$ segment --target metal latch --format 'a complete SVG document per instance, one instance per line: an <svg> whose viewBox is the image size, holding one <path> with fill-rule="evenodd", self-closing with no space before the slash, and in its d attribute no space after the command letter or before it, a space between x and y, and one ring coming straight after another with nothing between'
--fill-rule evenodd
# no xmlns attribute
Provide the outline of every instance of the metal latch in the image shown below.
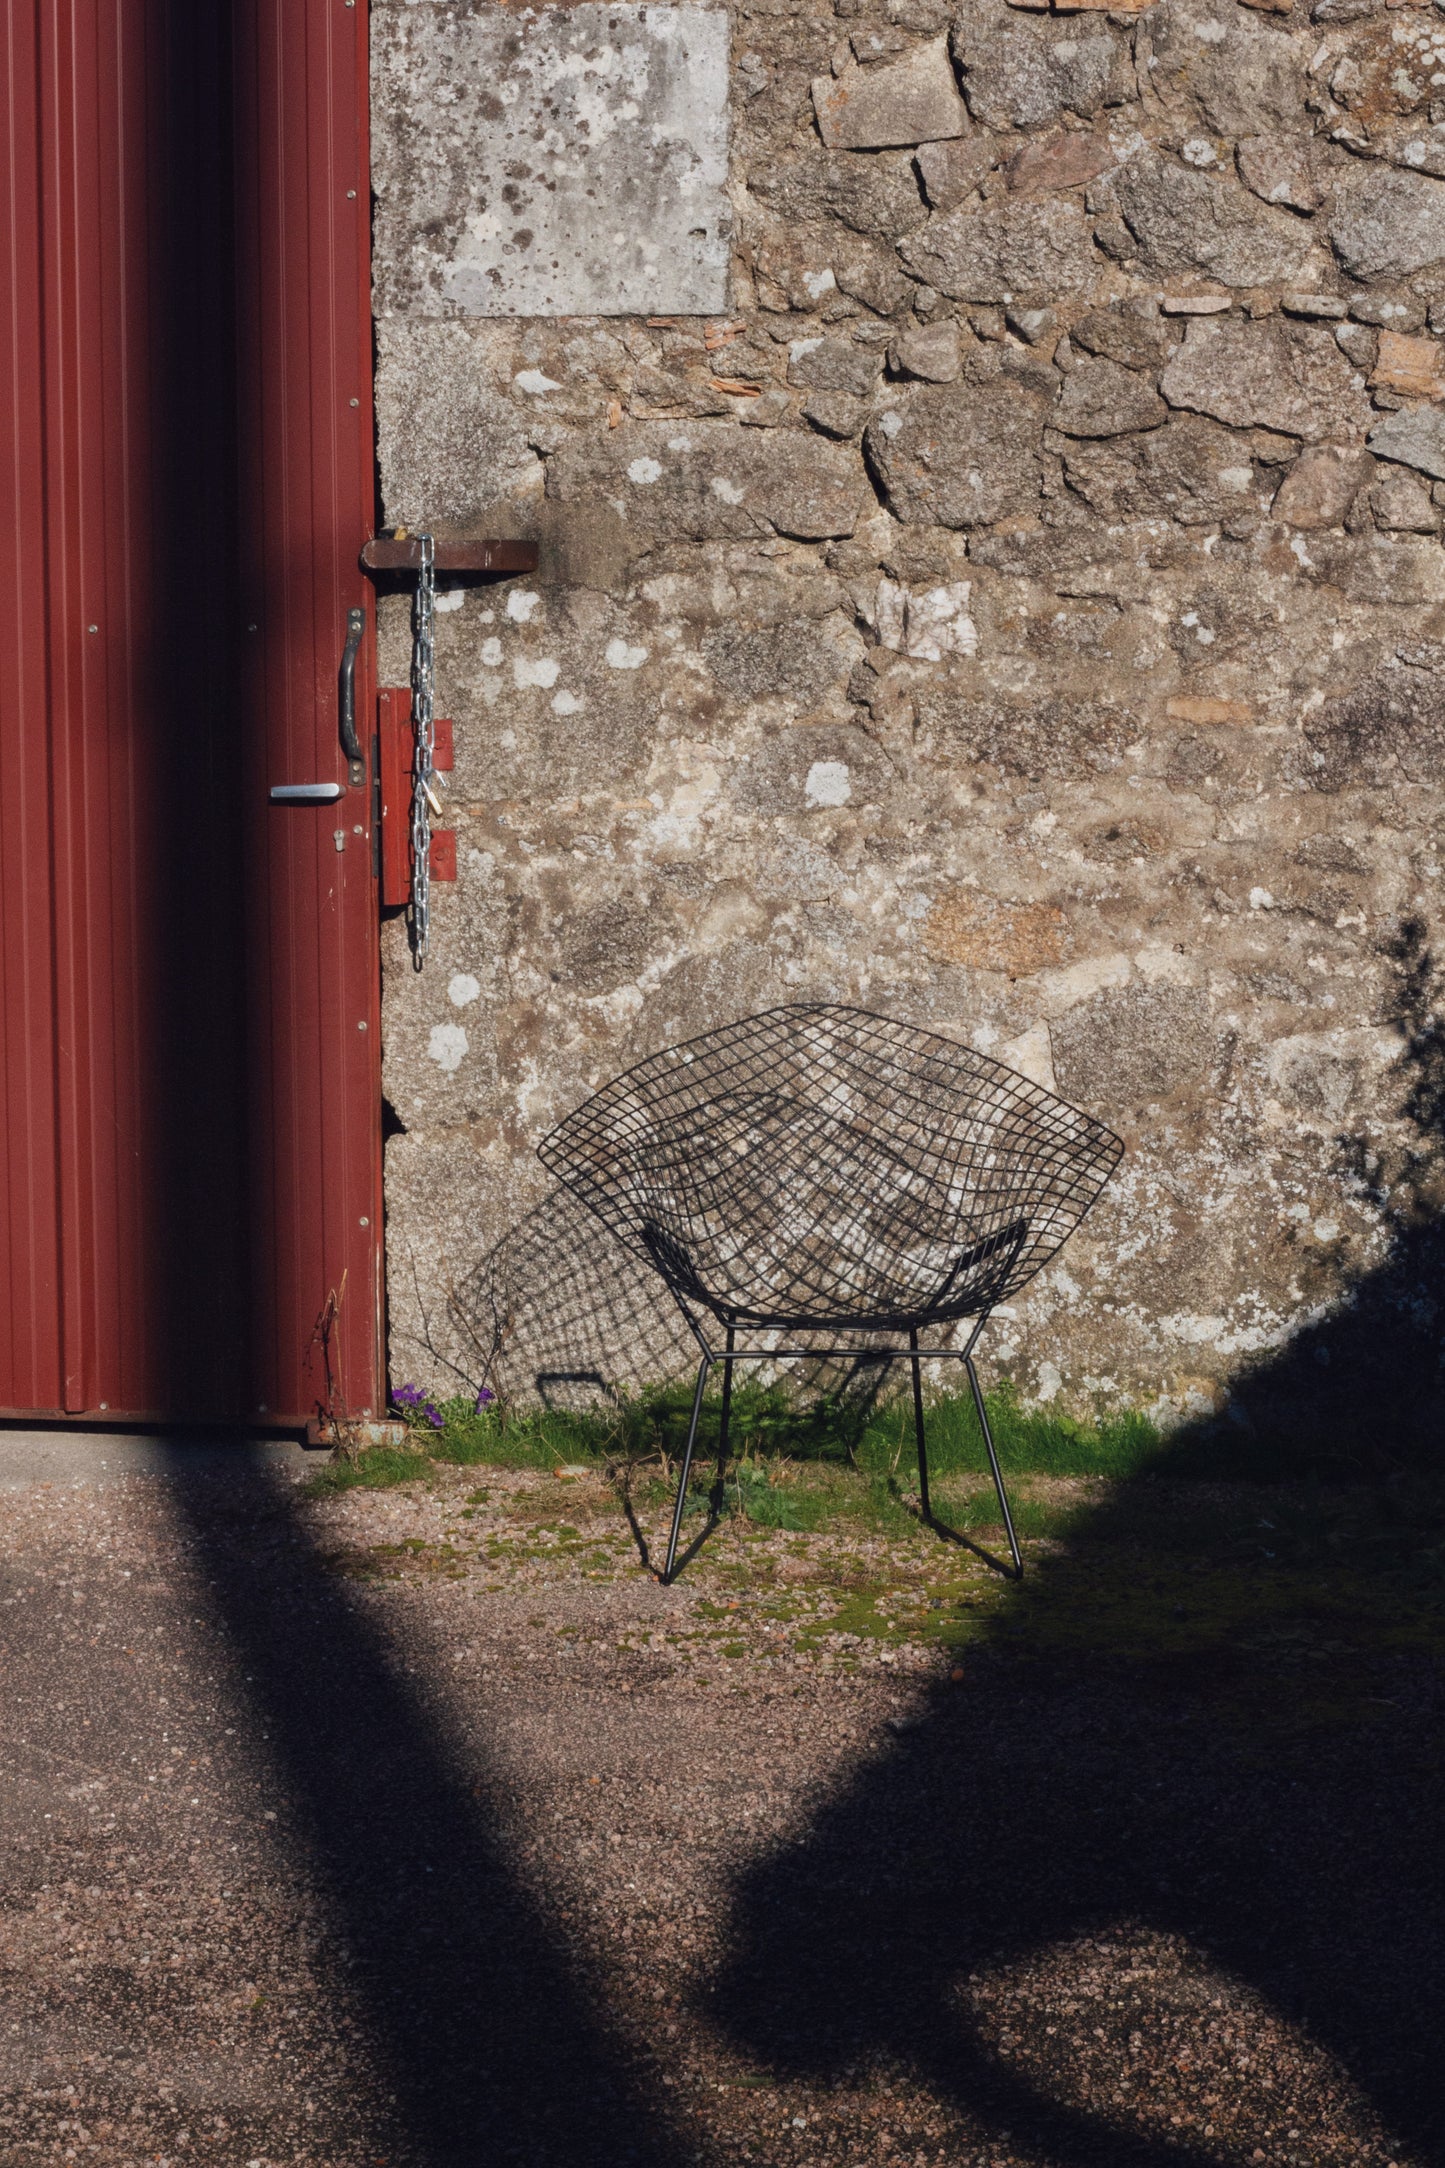
<svg viewBox="0 0 1445 2168"><path fill-rule="evenodd" d="M268 794L272 803L291 804L319 804L332 803L343 797L345 787L336 781L273 785Z"/></svg>

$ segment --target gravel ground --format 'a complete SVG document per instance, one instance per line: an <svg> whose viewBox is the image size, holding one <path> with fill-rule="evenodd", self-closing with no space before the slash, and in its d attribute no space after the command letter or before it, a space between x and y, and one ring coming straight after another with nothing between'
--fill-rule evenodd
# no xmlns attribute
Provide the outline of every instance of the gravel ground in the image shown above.
<svg viewBox="0 0 1445 2168"><path fill-rule="evenodd" d="M722 1529L675 1590L651 1582L603 1485L444 1469L432 1488L306 1497L301 1457L0 1438L0 2168L41 2161L459 2168L464 2164L968 2163L972 2166L1443 2163L1439 1676L1432 1644L1404 1629L1345 1647L1302 1622L1190 1639L1209 1581L1198 1564L1128 1554L1099 1493L1096 1538L1035 1547L1026 1613L969 1555L936 1544ZM1083 1573L1097 1607L1147 1594L1169 1635L1068 1634Z"/></svg>

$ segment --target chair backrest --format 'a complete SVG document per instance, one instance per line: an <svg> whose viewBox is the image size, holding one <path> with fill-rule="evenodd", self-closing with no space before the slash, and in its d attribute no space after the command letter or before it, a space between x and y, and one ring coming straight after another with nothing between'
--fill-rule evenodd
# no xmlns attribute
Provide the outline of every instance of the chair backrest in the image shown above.
<svg viewBox="0 0 1445 2168"><path fill-rule="evenodd" d="M647 1255L680 1294L707 1301L720 1315L809 1314L841 1321L863 1315L961 1316L1022 1286L1056 1250L1100 1193L1123 1146L1104 1126L986 1056L909 1024L840 1004L796 1004L755 1015L654 1055L617 1078L558 1125L538 1149L542 1159L634 1253Z"/></svg>

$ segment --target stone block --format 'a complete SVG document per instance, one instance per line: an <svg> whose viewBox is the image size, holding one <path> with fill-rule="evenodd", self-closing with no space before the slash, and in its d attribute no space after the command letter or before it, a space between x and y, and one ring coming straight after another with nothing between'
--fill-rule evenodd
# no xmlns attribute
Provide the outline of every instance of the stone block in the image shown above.
<svg viewBox="0 0 1445 2168"><path fill-rule="evenodd" d="M967 109L958 90L949 58L946 36L939 36L892 65L847 66L839 76L815 78L811 89L820 136L830 148L856 150L920 144L962 136L968 125Z"/></svg>
<svg viewBox="0 0 1445 2168"><path fill-rule="evenodd" d="M1321 444L1306 450L1289 470L1276 495L1272 508L1273 518L1306 532L1342 526L1349 508L1368 477L1373 463L1361 449Z"/></svg>
<svg viewBox="0 0 1445 2168"><path fill-rule="evenodd" d="M997 165L998 151L992 137L980 134L956 140L926 145L920 150L916 162L929 205L936 210L945 211L955 208L973 194L982 180Z"/></svg>
<svg viewBox="0 0 1445 2168"><path fill-rule="evenodd" d="M1051 300L1089 290L1100 267L1085 218L1073 204L1023 200L935 215L921 231L902 242L898 253L909 270L952 299L997 305L1025 296Z"/></svg>
<svg viewBox="0 0 1445 2168"><path fill-rule="evenodd" d="M1107 137L1074 131L1025 144L1008 163L1004 171L1010 190L1017 195L1048 195L1057 191L1086 185L1117 163L1117 155Z"/></svg>
<svg viewBox="0 0 1445 2168"><path fill-rule="evenodd" d="M497 336L489 327L458 322L407 322L384 318L377 325L376 415L383 498L390 521L415 525L428 521L464 525L503 513L505 532L530 531L526 510L542 495L544 467L529 438L535 402L509 393L489 342Z"/></svg>
<svg viewBox="0 0 1445 2168"><path fill-rule="evenodd" d="M1252 710L1246 701L1204 696L1174 696L1166 702L1167 718L1203 727L1248 725L1252 719Z"/></svg>
<svg viewBox="0 0 1445 2168"><path fill-rule="evenodd" d="M1168 407L1143 378L1111 360L1097 358L1079 363L1065 379L1059 404L1051 417L1052 425L1070 436L1099 439L1158 428L1168 417Z"/></svg>
<svg viewBox="0 0 1445 2168"><path fill-rule="evenodd" d="M1440 511L1433 503L1428 489L1408 470L1393 466L1383 467L1369 490L1369 503L1377 526L1388 531L1436 534L1440 525Z"/></svg>
<svg viewBox="0 0 1445 2168"><path fill-rule="evenodd" d="M777 533L811 540L852 534L868 487L857 451L793 429L747 430L719 421L677 423L660 421L625 424L606 434L572 439L548 464L547 498L563 504L605 502L630 531L655 540L716 540Z"/></svg>
<svg viewBox="0 0 1445 2168"><path fill-rule="evenodd" d="M960 385L903 387L872 419L863 439L868 460L891 512L906 524L936 525L957 529L988 523L1033 504L1039 491L1039 451L1046 408L1040 396L999 383L978 388Z"/></svg>
<svg viewBox="0 0 1445 2168"><path fill-rule="evenodd" d="M918 660L939 661L951 653L971 658L977 651L979 634L969 612L970 582L954 582L918 591L886 578L879 583L875 604L876 626L880 646Z"/></svg>
<svg viewBox="0 0 1445 2168"><path fill-rule="evenodd" d="M943 762L950 770L991 765L1006 774L1038 779L1078 780L1111 772L1140 731L1139 719L1126 708L1108 702L1052 696L1036 699L980 698L942 676L919 685L915 694L920 748L925 757Z"/></svg>
<svg viewBox="0 0 1445 2168"><path fill-rule="evenodd" d="M1436 400L1445 398L1445 346L1438 338L1415 336L1382 328L1378 335L1375 366L1370 378L1371 385L1396 391L1408 397Z"/></svg>
<svg viewBox="0 0 1445 2168"><path fill-rule="evenodd" d="M573 5L521 9L484 2L468 8L380 9L372 29L378 313L507 317L716 312L726 307L731 217L727 193L729 18L719 9L579 0Z"/></svg>
<svg viewBox="0 0 1445 2168"><path fill-rule="evenodd" d="M804 403L802 412L805 419L824 434L837 439L850 439L859 435L870 413L870 402L845 392L814 392Z"/></svg>
<svg viewBox="0 0 1445 2168"><path fill-rule="evenodd" d="M1135 89L1127 39L1103 27L964 18L955 26L952 49L964 73L965 94L974 117L990 128L1037 127L1068 111L1087 118L1133 97Z"/></svg>
<svg viewBox="0 0 1445 2168"><path fill-rule="evenodd" d="M863 731L847 724L790 726L772 736L740 766L732 781L732 797L741 810L771 818L794 818L877 805L887 797L895 779L890 761Z"/></svg>
<svg viewBox="0 0 1445 2168"><path fill-rule="evenodd" d="M1434 405L1390 414L1370 431L1368 441L1370 447L1379 457L1412 467L1436 480L1445 480L1445 411Z"/></svg>
<svg viewBox="0 0 1445 2168"><path fill-rule="evenodd" d="M793 385L810 390L847 392L859 398L871 395L880 373L881 355L846 336L812 336L793 341L789 348L788 380Z"/></svg>
<svg viewBox="0 0 1445 2168"><path fill-rule="evenodd" d="M1161 366L1175 350L1175 341L1153 298L1137 297L1090 311L1073 326L1070 336L1074 345L1134 369L1150 371Z"/></svg>
<svg viewBox="0 0 1445 2168"><path fill-rule="evenodd" d="M1192 105L1207 132L1232 140L1300 131L1303 116L1306 68L1313 46L1232 6L1222 9L1209 0L1166 0L1156 19L1152 41L1153 78L1160 96Z"/></svg>
<svg viewBox="0 0 1445 2168"><path fill-rule="evenodd" d="M962 369L963 351L962 334L958 323L951 319L943 319L928 325L908 325L894 340L889 350L889 365L900 373L933 383L954 382Z"/></svg>
<svg viewBox="0 0 1445 2168"><path fill-rule="evenodd" d="M1164 427L1131 439L1072 443L1064 453L1065 471L1070 486L1097 512L1110 519L1163 518L1188 526L1215 523L1248 504L1255 479L1248 443L1206 418L1179 414Z"/></svg>
<svg viewBox="0 0 1445 2168"><path fill-rule="evenodd" d="M748 172L749 193L790 220L835 220L853 232L891 245L920 227L928 215L912 160L905 155L865 157L821 149L802 157L760 165Z"/></svg>
<svg viewBox="0 0 1445 2168"><path fill-rule="evenodd" d="M937 961L1024 978L1063 961L1068 945L1068 928L1063 912L1049 904L1012 902L976 889L961 887L947 892L935 902L924 921L924 945Z"/></svg>
<svg viewBox="0 0 1445 2168"><path fill-rule="evenodd" d="M1327 230L1338 259L1348 273L1364 279L1405 278L1445 260L1445 183L1418 174L1364 164L1345 173L1337 188Z"/></svg>
<svg viewBox="0 0 1445 2168"><path fill-rule="evenodd" d="M1244 138L1236 146L1236 163L1242 181L1262 201L1303 212L1313 212L1324 198L1313 172L1309 141L1307 137L1271 135Z"/></svg>
<svg viewBox="0 0 1445 2168"><path fill-rule="evenodd" d="M1146 147L1100 185L1134 237L1143 259L1160 272L1200 270L1232 288L1277 285L1297 280L1310 258L1312 245L1309 229L1283 212L1249 200L1227 179L1195 171Z"/></svg>
<svg viewBox="0 0 1445 2168"><path fill-rule="evenodd" d="M1371 410L1350 364L1328 330L1266 318L1259 321L1191 322L1185 340L1161 376L1160 389L1170 405L1205 414L1236 428L1259 427L1310 440L1363 434Z"/></svg>
<svg viewBox="0 0 1445 2168"><path fill-rule="evenodd" d="M1396 773L1417 784L1437 781L1445 766L1445 696L1433 656L1426 656L1426 667L1395 666L1377 670L1350 694L1327 702L1306 719L1303 728L1309 751L1305 774L1315 789L1330 793L1354 785L1386 786Z"/></svg>
<svg viewBox="0 0 1445 2168"><path fill-rule="evenodd" d="M1197 989L1162 985L1108 989L1049 1023L1053 1066L1061 1095L1103 1110L1129 1111L1204 1085L1218 1062L1218 1049L1207 996Z"/></svg>
<svg viewBox="0 0 1445 2168"><path fill-rule="evenodd" d="M786 621L770 625L725 624L704 635L701 652L713 678L733 700L745 702L781 697L804 707L816 703L830 687L842 681L848 675L849 659L810 622Z"/></svg>
<svg viewBox="0 0 1445 2168"><path fill-rule="evenodd" d="M1309 320L1336 323L1345 318L1347 311L1346 303L1337 296L1315 292L1287 292L1280 297L1280 307L1285 314L1299 317Z"/></svg>

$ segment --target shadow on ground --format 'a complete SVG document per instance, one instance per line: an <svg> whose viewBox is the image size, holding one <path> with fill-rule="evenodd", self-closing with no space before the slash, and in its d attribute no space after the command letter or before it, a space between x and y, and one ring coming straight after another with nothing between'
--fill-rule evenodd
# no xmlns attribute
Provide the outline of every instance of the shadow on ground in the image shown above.
<svg viewBox="0 0 1445 2168"><path fill-rule="evenodd" d="M1362 2094L1413 2162L1445 2163L1442 1829L1445 1813L1441 1677L1433 1658L1445 1581L1439 1489L1444 1413L1441 1316L1445 1271L1445 1047L1437 971L1420 924L1406 923L1393 943L1402 1117L1393 1139L1341 1138L1341 1175L1375 1197L1390 1235L1385 1259L1324 1318L1239 1384L1234 1421L1179 1435L1150 1478L1122 1488L1073 1532L1066 1554L1042 1565L898 1748L861 1772L800 1838L748 1875L736 1893L736 1951L711 2005L740 2047L821 2079L877 2053L912 2063L932 2086L1051 2161L1143 2168L1231 2155L1167 2131L1131 2085L1123 2039L1105 2090L1085 2099L1040 2024L1008 2050L986 2039L970 2015L967 1979L1128 1923L1177 1937L1302 2026ZM1354 1507L1332 1530L1320 1494L1295 1497L1296 1533L1265 1528L1242 1550L1208 1538L1168 1559L1141 1528L1170 1477L1244 1472L1273 1454L1275 1471L1318 1463L1355 1483ZM1267 1596L1271 1576L1294 1576L1282 1609ZM1283 2117L1268 2157L1291 2159ZM1029 1629L1015 1654L1009 1624Z"/></svg>
<svg viewBox="0 0 1445 2168"><path fill-rule="evenodd" d="M630 2082L623 2055L558 1929L546 1921L509 1866L499 1831L498 1802L477 1779L474 1749L465 1764L351 1585L326 1571L296 1514L291 1481L261 1466L241 1487L213 1485L189 1473L187 1447L172 1452L174 1508L196 1566L210 1586L216 1619L249 1681L256 1729L268 1733L305 1866L352 1961L347 1985L364 2016L381 2087L395 2095L394 2160L413 2168L465 2168L468 2163L659 2165L683 2158L662 2121ZM266 1522L292 1528L279 1559Z"/></svg>
<svg viewBox="0 0 1445 2168"><path fill-rule="evenodd" d="M1201 1975L1221 1972L1306 2031L1416 2162L1445 2160L1438 2048L1445 2022L1440 1832L1445 1805L1439 1672L1412 1642L1410 1580L1374 1597L1376 1631L1357 1649L1335 1642L1309 1602L1260 1603L1259 1579L1289 1570L1256 1549L1254 1559L1167 1552L1142 1524L1150 1502L1139 1494L1090 1517L1067 1557L1041 1567L961 1662L962 1682L934 1687L920 1721L825 1806L804 1835L746 1875L734 1896L735 1955L711 1995L709 2009L740 2049L821 2083L879 2059L912 2067L932 2090L1052 2164L1103 2162L1122 2168L1241 2157L1198 2137L1209 2114L1186 2114L1194 2142L1161 2126L1196 2102L1146 2097L1131 2069L1130 2026L1158 2034L1160 2007L1135 1989L1124 2019L1102 2003L1090 2013L1114 2029L1089 2080L1049 2022L1074 2007L1057 1986L1000 2038L979 2023L968 1980L1023 1969L1082 1938L1170 1936L1186 1944ZM1284 2077L1269 2158L1291 2158ZM1215 1621L1219 1574L1236 1601ZM1127 1586L1131 1553L1144 1578Z"/></svg>
<svg viewBox="0 0 1445 2168"><path fill-rule="evenodd" d="M1423 932L1407 925L1394 951L1405 1051L1403 1125L1393 1153L1359 1138L1341 1141L1345 1178L1374 1185L1392 1240L1380 1270L1240 1390L1245 1425L1180 1438L1152 1476L1115 1489L960 1652L962 1682L930 1688L920 1720L850 1777L800 1834L745 1871L733 1893L731 1954L714 1983L709 2012L741 2052L780 2073L826 2084L878 2055L900 2061L974 2122L1055 2167L1188 2168L1239 2156L1194 2118L1176 2129L1130 2077L1127 2037L1106 2045L1106 2073L1082 2084L1037 2008L1020 2032L991 2032L968 1986L1064 1944L1123 1930L1166 1934L1304 2029L1414 2163L1445 2163L1438 2051L1445 2019L1440 1831L1445 1810L1436 1636L1409 1623L1438 1615L1442 1543L1412 1519L1411 1466L1439 1455L1440 1148L1445 1130L1445 1044ZM476 2162L664 2164L697 2157L697 2142L657 2111L580 1965L507 1864L497 1801L471 1775L363 1606L299 1535L286 1565L259 1565L250 1509L178 1479L175 1500L284 1770L314 1877L352 1951L375 2054L394 2092L402 2156L432 2168ZM1294 1545L1226 1530L1173 1553L1146 1524L1169 1478L1239 1461L1282 1413L1374 1489L1351 1531L1315 1514ZM554 1206L481 1270L467 1295L481 1348L495 1358L527 1304L543 1326L530 1369L586 1393L632 1296L587 1254L559 1252ZM1291 1615L1340 1641L1291 1650ZM1344 1623L1352 1610L1372 1628L1354 1646ZM1282 2119L1268 2157L1291 2160ZM1268 1593L1283 1572L1296 1575L1285 1601Z"/></svg>

